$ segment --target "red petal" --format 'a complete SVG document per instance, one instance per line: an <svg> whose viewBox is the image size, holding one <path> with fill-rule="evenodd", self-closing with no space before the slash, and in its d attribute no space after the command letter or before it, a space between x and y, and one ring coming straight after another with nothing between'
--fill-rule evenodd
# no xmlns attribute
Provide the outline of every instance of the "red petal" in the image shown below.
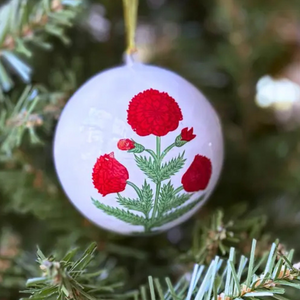
<svg viewBox="0 0 300 300"><path fill-rule="evenodd" d="M183 176L181 181L183 185L184 190L188 192L193 192L203 190L205 190L208 184L211 177L212 171L212 165L210 159L204 156L198 155L196 155L192 163L188 169Z"/></svg>

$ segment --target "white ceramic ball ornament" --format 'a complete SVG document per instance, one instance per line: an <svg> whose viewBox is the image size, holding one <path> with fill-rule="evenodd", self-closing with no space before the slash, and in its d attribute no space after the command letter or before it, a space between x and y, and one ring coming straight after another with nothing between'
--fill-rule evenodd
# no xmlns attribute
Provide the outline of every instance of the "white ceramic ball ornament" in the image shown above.
<svg viewBox="0 0 300 300"><path fill-rule="evenodd" d="M215 186L221 171L223 156L223 142L221 128L217 114L207 100L194 86L178 75L164 69L139 63L129 63L122 66L110 69L96 75L81 87L70 99L63 111L57 126L54 145L54 157L57 173L64 190L72 202L83 215L103 228L123 234L152 233L166 230L188 219L205 203Z"/></svg>

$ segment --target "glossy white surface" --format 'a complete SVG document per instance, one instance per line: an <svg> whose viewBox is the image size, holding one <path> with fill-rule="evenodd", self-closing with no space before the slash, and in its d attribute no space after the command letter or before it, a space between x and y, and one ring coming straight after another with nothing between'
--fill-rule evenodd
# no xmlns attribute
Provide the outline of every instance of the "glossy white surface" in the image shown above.
<svg viewBox="0 0 300 300"><path fill-rule="evenodd" d="M91 200L92 197L107 205L118 206L115 193L102 197L95 188L91 179L93 166L99 156L108 153L114 152L116 159L128 169L130 176L130 180L140 187L146 176L137 168L133 155L117 149L117 142L123 138L131 138L138 142L142 142L145 147L155 150L155 136L140 137L132 129L126 120L129 101L138 93L151 88L167 93L174 98L181 108L183 119L177 129L162 138L162 149L173 143L183 127L193 127L197 138L180 148L173 148L169 153L167 158L175 157L184 150L187 160L182 170L172 177L172 182L176 187L181 185L181 177L190 165L196 154L207 156L212 161L212 176L206 190L195 193L190 201L198 197L205 192L207 199L215 186L220 174L223 160L223 141L219 119L213 108L201 93L192 85L180 76L161 68L136 63L110 69L96 75L86 83L74 94L65 107L58 123L54 143L54 157L57 173L64 190L71 201L82 214L93 222L106 229L125 234L131 234L132 232L143 231L143 227L128 224L104 213L95 207ZM161 227L160 230L166 230L188 219L203 203L203 202L180 218ZM135 198L133 189L128 187L121 195ZM156 186L148 180L154 190Z"/></svg>

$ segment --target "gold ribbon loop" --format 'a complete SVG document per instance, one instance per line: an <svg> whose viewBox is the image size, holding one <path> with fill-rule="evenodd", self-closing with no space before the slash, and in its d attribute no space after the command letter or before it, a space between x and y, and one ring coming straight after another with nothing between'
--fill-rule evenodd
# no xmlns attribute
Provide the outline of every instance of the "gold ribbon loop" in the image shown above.
<svg viewBox="0 0 300 300"><path fill-rule="evenodd" d="M124 12L125 25L126 29L127 48L126 52L129 54L136 52L135 37L137 21L138 1L139 0L123 0Z"/></svg>

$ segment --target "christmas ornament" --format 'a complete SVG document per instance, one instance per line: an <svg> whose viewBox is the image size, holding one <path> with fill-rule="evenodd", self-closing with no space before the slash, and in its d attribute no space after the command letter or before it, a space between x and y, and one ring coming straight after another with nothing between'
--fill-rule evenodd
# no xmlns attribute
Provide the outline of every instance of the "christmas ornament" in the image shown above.
<svg viewBox="0 0 300 300"><path fill-rule="evenodd" d="M130 58L135 49L134 34L136 23L137 0L123 0L125 9L125 23L127 28L128 48L128 59L125 65L108 70L97 75L82 86L69 101L63 111L57 126L54 144L54 159L58 176L66 193L75 206L90 220L102 227L122 234L151 233L166 230L186 220L205 203L216 184L220 173L223 159L223 146L221 129L217 115L206 99L195 87L179 76L167 70L134 62Z"/></svg>
<svg viewBox="0 0 300 300"><path fill-rule="evenodd" d="M178 75L163 69L138 63L129 63L123 66L111 69L97 75L80 88L69 101L62 113L56 131L54 147L55 164L60 181L66 193L73 203L87 218L104 228L124 234L147 232L157 232L168 229L188 219L207 200L215 185L220 173L223 157L223 147L221 129L217 115L209 103L197 89Z"/></svg>

